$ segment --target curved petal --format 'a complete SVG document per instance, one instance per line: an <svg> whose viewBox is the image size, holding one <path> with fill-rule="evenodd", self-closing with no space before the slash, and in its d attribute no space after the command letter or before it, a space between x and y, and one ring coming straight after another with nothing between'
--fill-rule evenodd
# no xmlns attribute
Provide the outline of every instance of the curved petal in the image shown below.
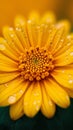
<svg viewBox="0 0 73 130"><path fill-rule="evenodd" d="M19 76L19 72L15 72L7 73L1 73L0 71L0 84L3 84L12 80Z"/></svg>
<svg viewBox="0 0 73 130"><path fill-rule="evenodd" d="M41 27L42 26L38 25L30 20L28 20L27 23L27 31L29 39L30 44L33 48L34 47L38 46L38 41L40 37L40 33Z"/></svg>
<svg viewBox="0 0 73 130"><path fill-rule="evenodd" d="M37 115L37 113L39 110L41 106L41 101L42 99L40 86L39 82L34 82L36 83L32 83L30 87L29 85L29 88L25 94L24 97L24 113L29 117L33 117L36 113Z"/></svg>
<svg viewBox="0 0 73 130"><path fill-rule="evenodd" d="M11 27L6 26L3 28L3 32L4 36L8 43L10 42L12 45L13 46L15 47L15 51L17 51L19 55L20 52L24 52L24 48L23 47L16 34L14 29Z"/></svg>
<svg viewBox="0 0 73 130"><path fill-rule="evenodd" d="M22 96L20 100L19 100L14 104L10 106L10 116L13 120L17 120L18 119L24 115L23 106L23 98Z"/></svg>
<svg viewBox="0 0 73 130"><path fill-rule="evenodd" d="M19 39L20 40L23 47L23 48L27 48L27 50L30 46L30 44L28 35L26 25L26 21L23 16L19 16L17 17L16 17L14 22L15 26L15 31Z"/></svg>
<svg viewBox="0 0 73 130"><path fill-rule="evenodd" d="M70 100L68 95L66 91L62 88L55 82L51 79L44 81L44 84L47 92L51 99L59 106L63 108L67 108L70 104Z"/></svg>
<svg viewBox="0 0 73 130"><path fill-rule="evenodd" d="M62 67L58 68L53 71L52 72L51 74L56 81L64 87L71 89L73 89L73 67L71 66L67 66L69 67Z"/></svg>
<svg viewBox="0 0 73 130"><path fill-rule="evenodd" d="M40 21L42 22L40 23L50 24L48 23L53 24L54 24L56 20L55 16L52 12L48 12L44 14Z"/></svg>
<svg viewBox="0 0 73 130"><path fill-rule="evenodd" d="M73 46L71 46L71 47L67 49L64 53L56 57L54 61L56 67L57 66L61 66L68 65L72 63L73 63Z"/></svg>
<svg viewBox="0 0 73 130"><path fill-rule="evenodd" d="M67 32L66 31L66 27L65 26L67 25L59 23L58 24L52 25L51 26L49 30L49 33L47 43L47 44L45 45L47 49L48 47L53 55L60 49L60 48L64 46L64 40L65 42Z"/></svg>
<svg viewBox="0 0 73 130"><path fill-rule="evenodd" d="M28 82L23 81L21 78L18 78L14 80L9 82L10 83L8 83L1 85L0 84L0 88L3 86L3 89L0 89L0 102L0 106L6 106L12 104L13 104L20 99L20 98L28 86Z"/></svg>
<svg viewBox="0 0 73 130"><path fill-rule="evenodd" d="M66 21L62 21L57 24L51 26L49 30L49 36L48 34L47 44L45 45L47 49L48 47L54 56L58 51L64 47L66 39L66 36L69 30L70 24L69 26L69 22L65 20Z"/></svg>
<svg viewBox="0 0 73 130"><path fill-rule="evenodd" d="M65 36L65 40L62 39L60 44L59 42L60 47L61 46L56 52L54 55L56 57L62 54L72 46L73 46L73 34L68 34L70 35ZM61 45L62 42L63 45Z"/></svg>
<svg viewBox="0 0 73 130"><path fill-rule="evenodd" d="M18 69L17 67L18 63L9 58L1 53L0 54L0 71L1 71L5 72L3 71L7 72L19 70Z"/></svg>
<svg viewBox="0 0 73 130"><path fill-rule="evenodd" d="M50 98L46 90L45 89L43 83L42 85L42 89L41 87L42 93L42 100L41 111L43 114L44 115L48 118L51 118L55 113L56 108L54 103L53 102Z"/></svg>
<svg viewBox="0 0 73 130"><path fill-rule="evenodd" d="M29 20L30 20L35 23L38 24L39 24L40 18L39 13L38 13L35 11L34 11L30 13L28 19Z"/></svg>
<svg viewBox="0 0 73 130"><path fill-rule="evenodd" d="M11 59L15 61L18 61L18 58L19 54L14 50L16 49L12 47L15 46L9 42L9 44L4 38L0 37L0 52L5 55Z"/></svg>
<svg viewBox="0 0 73 130"><path fill-rule="evenodd" d="M58 27L60 25L65 27L66 33L70 33L69 32L71 28L71 25L69 21L67 20L60 20L58 23Z"/></svg>
<svg viewBox="0 0 73 130"><path fill-rule="evenodd" d="M69 88L64 88L65 90L72 99L73 97L73 90L67 89Z"/></svg>

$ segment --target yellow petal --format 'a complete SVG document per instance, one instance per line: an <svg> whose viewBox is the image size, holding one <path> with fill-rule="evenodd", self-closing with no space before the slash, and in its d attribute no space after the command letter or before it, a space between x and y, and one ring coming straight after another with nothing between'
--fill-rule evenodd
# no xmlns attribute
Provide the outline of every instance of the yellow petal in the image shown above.
<svg viewBox="0 0 73 130"><path fill-rule="evenodd" d="M69 33L71 26L69 21L67 20L60 20L58 23L58 25L64 26L67 33Z"/></svg>
<svg viewBox="0 0 73 130"><path fill-rule="evenodd" d="M54 70L51 74L57 82L63 86L64 87L71 89L73 89L73 67L69 66L67 67L61 67Z"/></svg>
<svg viewBox="0 0 73 130"><path fill-rule="evenodd" d="M52 100L59 106L63 108L67 108L70 104L70 100L68 95L66 91L62 88L55 82L54 83L53 79L48 79L50 80L46 80L44 83L46 90Z"/></svg>
<svg viewBox="0 0 73 130"><path fill-rule="evenodd" d="M72 63L73 63L73 46L72 46L68 49L62 54L56 57L54 63L55 61L55 66L61 66L68 65Z"/></svg>
<svg viewBox="0 0 73 130"><path fill-rule="evenodd" d="M53 37L53 41L52 39L51 43L49 47L52 53L53 54L57 52L62 46L63 48L64 41L66 37L66 33L65 26L63 26L58 24L56 25L55 26L56 29L54 29L58 31L55 32L54 30L55 33ZM58 26L58 27L57 28L57 26Z"/></svg>
<svg viewBox="0 0 73 130"><path fill-rule="evenodd" d="M15 103L16 104L11 105L10 110L10 116L13 120L17 120L18 119L24 115L23 108L23 98L21 97L22 98Z"/></svg>
<svg viewBox="0 0 73 130"><path fill-rule="evenodd" d="M35 23L39 24L39 22L40 18L39 13L38 13L35 11L34 11L30 13L28 19L29 20L30 20Z"/></svg>
<svg viewBox="0 0 73 130"><path fill-rule="evenodd" d="M10 58L16 61L18 61L18 56L19 56L17 52L16 53L15 48L13 48L14 45L10 43L10 42L9 40L9 44L4 38L0 37L0 52L4 54Z"/></svg>
<svg viewBox="0 0 73 130"><path fill-rule="evenodd" d="M6 26L3 28L3 32L5 39L6 39L8 43L9 41L12 45L13 46L15 47L15 51L19 52L17 53L24 52L24 48L23 47L16 34L14 29L11 27Z"/></svg>
<svg viewBox="0 0 73 130"><path fill-rule="evenodd" d="M69 88L64 88L67 92L70 97L73 98L73 90L67 89Z"/></svg>
<svg viewBox="0 0 73 130"><path fill-rule="evenodd" d="M46 90L45 89L43 83L42 85L42 89L41 87L42 93L42 101L41 110L43 114L44 115L49 118L51 118L55 113L56 108L54 103L53 102L50 98Z"/></svg>
<svg viewBox="0 0 73 130"><path fill-rule="evenodd" d="M12 104L13 104L20 99L20 98L26 89L28 85L28 83L26 82L22 82L24 81L20 78L18 78L14 80L9 82L10 83L8 83L1 85L0 84L0 89L3 85L3 91L1 88L0 93L0 106L6 106Z"/></svg>
<svg viewBox="0 0 73 130"><path fill-rule="evenodd" d="M12 80L19 76L19 73L17 72L12 72L10 73L0 73L0 84L8 82L11 80Z"/></svg>
<svg viewBox="0 0 73 130"><path fill-rule="evenodd" d="M27 23L27 30L30 44L32 47L36 47L37 45L39 35L40 31L40 27L41 29L40 25L38 25L30 20L28 20Z"/></svg>
<svg viewBox="0 0 73 130"><path fill-rule="evenodd" d="M17 62L14 61L1 53L0 54L0 71L11 72L9 71L14 71L18 70L17 66Z"/></svg>
<svg viewBox="0 0 73 130"><path fill-rule="evenodd" d="M47 46L49 46L49 44L52 40L52 36L53 38L56 30L54 29L56 28L51 25L54 23L55 23L55 17L53 13L52 12L48 12L44 15L43 15L42 19L40 21L40 25L38 33L37 37L38 35L37 39L38 37L38 40L37 45L42 47L45 46L46 46L47 49ZM51 32L51 33L50 34L50 32ZM46 44L47 44L48 45L46 45Z"/></svg>
<svg viewBox="0 0 73 130"><path fill-rule="evenodd" d="M67 20L63 20L63 21L58 22L58 24L55 25L55 27L53 27L54 28L54 30L51 30L50 36L51 35L51 39L49 35L48 42L47 42L47 47L50 44L50 46L49 47L52 52L52 54L54 54L55 55L59 50L62 50L62 49L66 42L65 41L66 40L66 36L68 32L69 31L70 25L69 22ZM50 43L51 43L51 44Z"/></svg>
<svg viewBox="0 0 73 130"><path fill-rule="evenodd" d="M55 23L56 19L54 14L51 12L46 12L43 16L41 20L41 23L46 23L44 24L48 23L46 24L51 23L51 24Z"/></svg>
<svg viewBox="0 0 73 130"><path fill-rule="evenodd" d="M34 82L36 83L32 83L30 87L29 85L29 88L25 94L24 97L24 112L28 117L32 117L36 115L39 110L41 106L41 100L42 96L41 95L41 91L39 82Z"/></svg>
<svg viewBox="0 0 73 130"><path fill-rule="evenodd" d="M26 21L23 16L17 16L15 19L14 23L15 25L15 31L23 47L28 49L30 46L29 38L28 37L26 25Z"/></svg>
<svg viewBox="0 0 73 130"><path fill-rule="evenodd" d="M73 46L73 34L70 34L66 36L65 37L63 40L62 38L60 44L59 42L60 48L58 48L58 49L54 55L56 57L62 54L72 46Z"/></svg>

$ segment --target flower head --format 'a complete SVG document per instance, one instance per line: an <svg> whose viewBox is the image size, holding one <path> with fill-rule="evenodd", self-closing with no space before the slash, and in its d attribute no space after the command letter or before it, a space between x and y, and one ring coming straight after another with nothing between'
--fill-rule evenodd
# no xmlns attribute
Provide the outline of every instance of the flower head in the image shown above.
<svg viewBox="0 0 73 130"><path fill-rule="evenodd" d="M10 114L11 118L15 120L19 118L25 114L26 115L30 117L32 117L36 115L39 110L47 117L49 118L53 116L55 114L56 106L57 105L63 108L67 108L70 104L70 98L68 97L73 97L73 34L69 34L68 35L70 26L68 21L64 20L65 21L59 21L57 24L54 15L50 13L46 13L41 19L37 13L32 13L27 20L20 16L15 19L14 26L13 28L7 26L3 28L3 37L0 38L0 106L6 106L10 105Z"/></svg>

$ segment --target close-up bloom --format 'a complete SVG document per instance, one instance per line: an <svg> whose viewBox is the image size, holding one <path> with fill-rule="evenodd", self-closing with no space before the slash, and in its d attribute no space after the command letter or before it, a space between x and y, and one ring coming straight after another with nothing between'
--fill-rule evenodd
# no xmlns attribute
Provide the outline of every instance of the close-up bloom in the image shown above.
<svg viewBox="0 0 73 130"><path fill-rule="evenodd" d="M73 97L73 34L69 34L70 29L70 25L68 21L66 20L62 20L58 22L56 22L55 16L51 13L47 13L43 16L40 19L40 16L35 12L34 12L29 15L28 19L26 19L22 16L20 16L16 17L14 23L14 27L4 26L3 29L3 37L0 37L0 106L10 106L10 114L11 118L15 120L23 116L24 114L29 117L34 117L39 111L43 112L41 113L48 118L50 118L54 116L56 109L56 105L63 108L67 108L70 104L70 97Z"/></svg>

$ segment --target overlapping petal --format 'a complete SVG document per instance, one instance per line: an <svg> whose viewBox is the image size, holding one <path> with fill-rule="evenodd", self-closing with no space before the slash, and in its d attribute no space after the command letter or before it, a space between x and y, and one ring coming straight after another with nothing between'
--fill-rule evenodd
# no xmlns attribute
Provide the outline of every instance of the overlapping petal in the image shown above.
<svg viewBox="0 0 73 130"><path fill-rule="evenodd" d="M15 32L14 28L6 26L3 28L3 34L5 38L7 41L8 42L9 42L15 47L15 51L19 52L17 53L20 54L20 52L24 52L24 49L22 45Z"/></svg>
<svg viewBox="0 0 73 130"><path fill-rule="evenodd" d="M11 44L11 42L9 41L5 41L7 40L1 37L0 38L0 52L5 55L11 59L15 61L18 61L18 56L20 55L16 52L15 45Z"/></svg>
<svg viewBox="0 0 73 130"><path fill-rule="evenodd" d="M11 105L10 110L10 115L13 120L16 120L24 115L23 106L23 98L21 97L15 104Z"/></svg>
<svg viewBox="0 0 73 130"><path fill-rule="evenodd" d="M70 104L70 100L68 95L66 91L54 81L52 79L48 79L50 80L44 81L44 84L47 92L52 100L59 106L63 108L67 108Z"/></svg>
<svg viewBox="0 0 73 130"><path fill-rule="evenodd" d="M62 86L73 90L73 66L72 68L73 65L70 65L66 67L61 67L54 70L51 74L56 81Z"/></svg>
<svg viewBox="0 0 73 130"><path fill-rule="evenodd" d="M0 72L0 84L4 84L14 79L20 75L19 72Z"/></svg>
<svg viewBox="0 0 73 130"><path fill-rule="evenodd" d="M41 87L42 93L42 100L41 111L43 114L44 115L49 118L51 118L55 113L56 108L54 103L49 96L45 88L44 89L44 85L43 83Z"/></svg>
<svg viewBox="0 0 73 130"><path fill-rule="evenodd" d="M68 65L72 63L73 63L73 46L70 47L70 48L66 50L63 54L60 55L55 58L55 66L63 66Z"/></svg>
<svg viewBox="0 0 73 130"><path fill-rule="evenodd" d="M0 84L0 88L3 87L3 91L1 88L0 91L0 106L6 106L12 104L13 104L19 100L27 88L28 86L28 82L23 82L23 81L20 77L18 78L13 80L5 84L1 85Z"/></svg>
<svg viewBox="0 0 73 130"><path fill-rule="evenodd" d="M17 65L18 67L18 63L15 61L14 61L5 55L1 53L0 54L0 71L3 72L8 72L17 71L18 69Z"/></svg>
<svg viewBox="0 0 73 130"><path fill-rule="evenodd" d="M29 87L25 94L24 95L24 112L27 116L32 117L37 114L37 113L40 109L42 101L41 88L39 87L41 87L39 83L40 82L35 82L37 83L32 83Z"/></svg>

